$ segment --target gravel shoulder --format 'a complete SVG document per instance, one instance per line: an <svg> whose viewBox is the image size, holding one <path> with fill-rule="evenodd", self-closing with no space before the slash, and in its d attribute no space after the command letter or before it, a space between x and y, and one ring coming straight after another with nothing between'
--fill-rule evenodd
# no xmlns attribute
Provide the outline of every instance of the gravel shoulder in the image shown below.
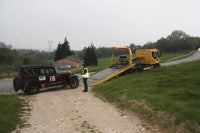
<svg viewBox="0 0 200 133"><path fill-rule="evenodd" d="M30 98L36 100L31 100L30 104L33 110L29 119L28 122L30 125L30 127L22 129L20 132L25 133L35 133L33 132L52 133L58 132L67 133L81 132L112 133L133 133L148 132L144 127L142 122L137 116L126 114L116 108L112 105L108 103L104 102L100 99L93 96L92 92L84 93L82 91L82 86L78 86L80 87L76 89L65 89L61 88L44 90L44 91Z"/></svg>

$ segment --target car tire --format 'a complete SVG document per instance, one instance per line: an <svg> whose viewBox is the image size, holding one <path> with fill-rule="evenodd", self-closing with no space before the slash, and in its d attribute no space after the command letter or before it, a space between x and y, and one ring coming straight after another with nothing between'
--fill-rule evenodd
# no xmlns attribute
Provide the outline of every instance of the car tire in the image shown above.
<svg viewBox="0 0 200 133"><path fill-rule="evenodd" d="M13 87L16 93L20 88L20 84L21 82L19 78L17 77L16 76L13 80Z"/></svg>
<svg viewBox="0 0 200 133"><path fill-rule="evenodd" d="M74 89L78 87L79 86L79 82L78 78L70 78L69 81L69 85L71 89Z"/></svg>
<svg viewBox="0 0 200 133"><path fill-rule="evenodd" d="M34 95L38 93L40 88L38 84L35 82L29 82L26 86L24 90L24 94L30 95Z"/></svg>

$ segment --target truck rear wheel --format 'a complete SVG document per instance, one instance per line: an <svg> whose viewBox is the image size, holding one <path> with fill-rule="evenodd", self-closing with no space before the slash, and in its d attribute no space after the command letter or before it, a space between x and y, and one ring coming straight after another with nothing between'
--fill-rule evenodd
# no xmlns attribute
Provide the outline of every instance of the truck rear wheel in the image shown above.
<svg viewBox="0 0 200 133"><path fill-rule="evenodd" d="M79 82L78 78L70 78L69 81L69 85L71 89L74 89L78 87L79 86Z"/></svg>
<svg viewBox="0 0 200 133"><path fill-rule="evenodd" d="M137 66L137 72L143 72L144 71L144 67L143 66L139 66L138 68Z"/></svg>
<svg viewBox="0 0 200 133"><path fill-rule="evenodd" d="M157 68L160 67L160 63L159 65L158 63L154 65L153 68Z"/></svg>

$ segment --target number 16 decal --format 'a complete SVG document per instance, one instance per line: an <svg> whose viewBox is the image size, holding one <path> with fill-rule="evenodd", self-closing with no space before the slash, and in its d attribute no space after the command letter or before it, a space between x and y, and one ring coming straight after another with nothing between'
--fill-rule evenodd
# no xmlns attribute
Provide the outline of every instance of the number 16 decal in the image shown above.
<svg viewBox="0 0 200 133"><path fill-rule="evenodd" d="M51 82L56 80L55 76L50 76L50 82Z"/></svg>

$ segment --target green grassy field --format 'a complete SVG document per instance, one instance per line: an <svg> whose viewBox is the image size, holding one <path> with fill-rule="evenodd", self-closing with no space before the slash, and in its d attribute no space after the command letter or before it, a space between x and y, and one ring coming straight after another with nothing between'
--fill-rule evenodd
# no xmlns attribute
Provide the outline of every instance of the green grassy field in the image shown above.
<svg viewBox="0 0 200 133"><path fill-rule="evenodd" d="M17 75L17 72L12 72L12 74L11 72L9 76L7 73L0 73L0 79L5 78L9 78L13 77Z"/></svg>
<svg viewBox="0 0 200 133"><path fill-rule="evenodd" d="M20 122L20 115L21 109L23 106L18 98L12 95L0 95L0 133L8 133L15 129L17 124L21 123Z"/></svg>
<svg viewBox="0 0 200 133"><path fill-rule="evenodd" d="M163 53L161 57L161 62L165 62L168 61L168 60L173 58L176 57L183 55L183 53Z"/></svg>
<svg viewBox="0 0 200 133"><path fill-rule="evenodd" d="M98 59L98 65L93 67L88 67L89 72L93 72L101 70L109 66L111 62L111 57L104 57L106 58L102 58ZM81 69L75 69L77 70L72 70L72 73L79 73L83 70ZM81 66L83 63L83 61L81 61Z"/></svg>
<svg viewBox="0 0 200 133"><path fill-rule="evenodd" d="M97 96L101 97L109 102L117 104L120 108L129 110L135 112L142 118L149 120L153 124L160 124L164 128L170 129L173 132L177 130L182 128L183 132L189 131L192 132L200 132L200 71L199 67L200 65L200 61L195 61L193 62L187 63L166 67L151 70L140 73L133 73L128 75L113 79L109 81L94 87L93 90Z"/></svg>

